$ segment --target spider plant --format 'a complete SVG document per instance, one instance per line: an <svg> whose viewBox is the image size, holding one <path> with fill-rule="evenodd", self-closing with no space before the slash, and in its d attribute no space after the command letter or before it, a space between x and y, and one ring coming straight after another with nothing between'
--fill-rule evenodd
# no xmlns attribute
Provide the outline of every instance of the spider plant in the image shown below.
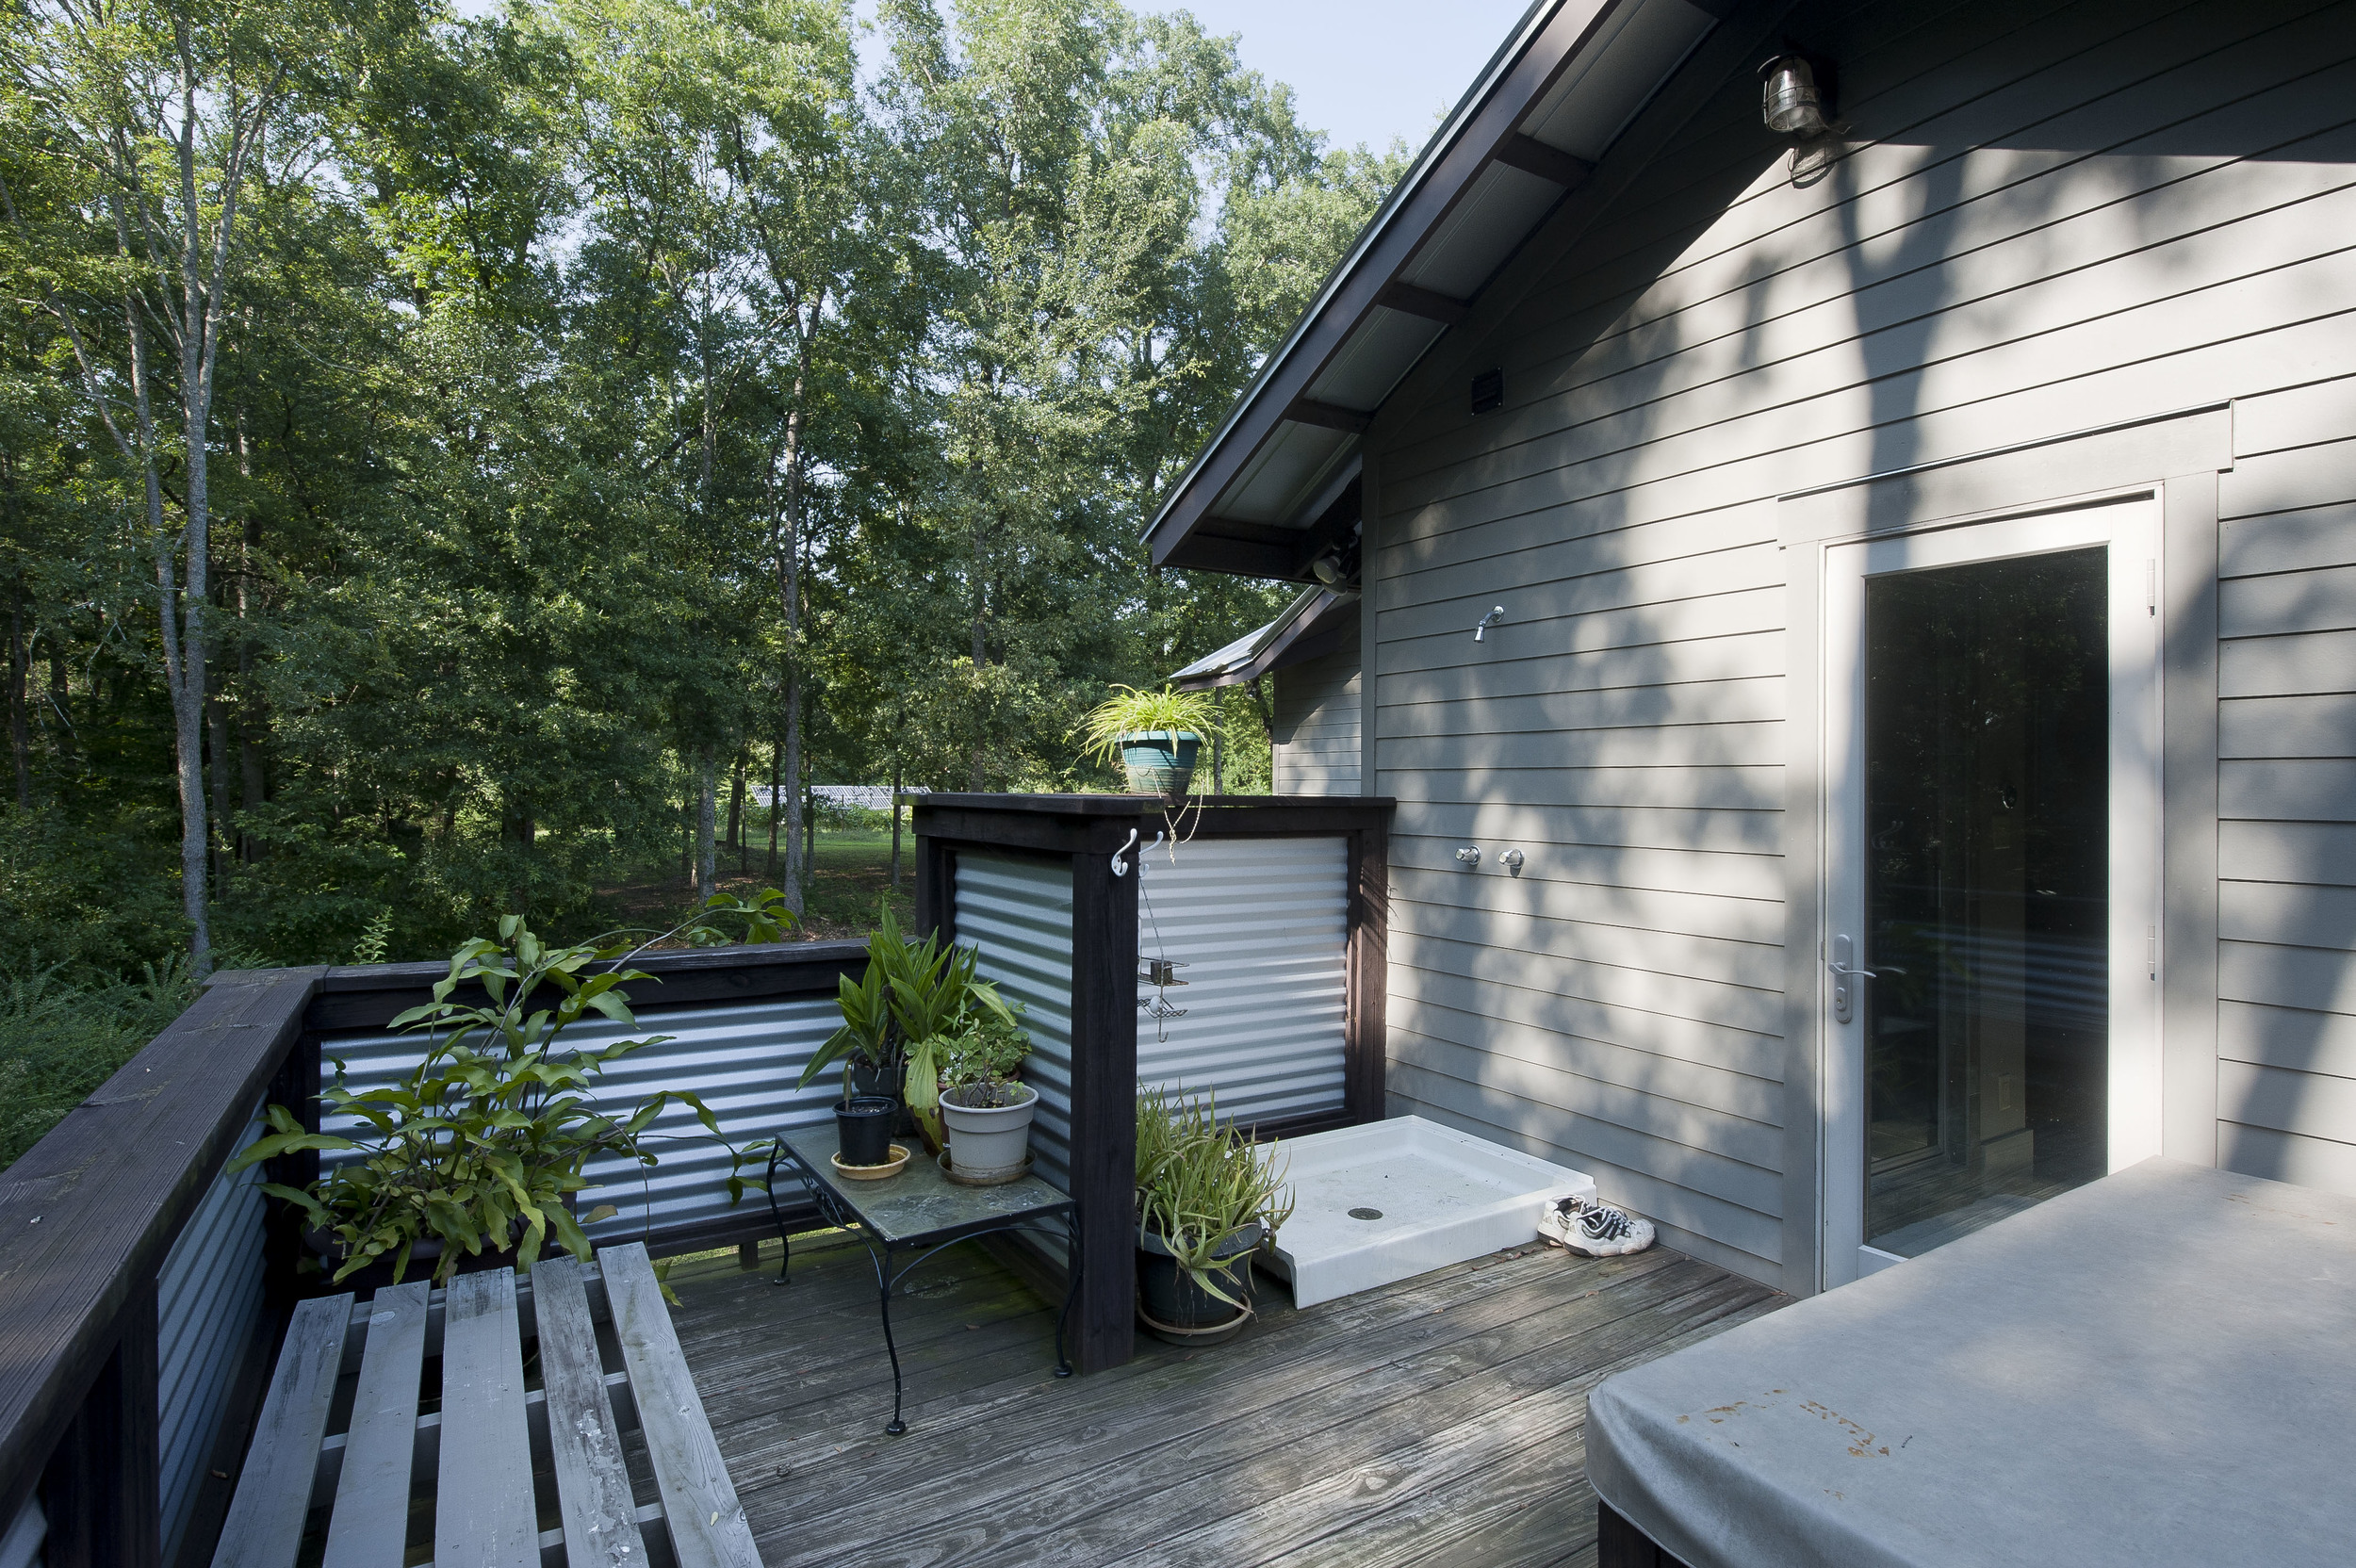
<svg viewBox="0 0 2356 1568"><path fill-rule="evenodd" d="M1214 701L1206 694L1115 686L1115 694L1089 711L1079 729L1086 759L1112 763L1121 762L1122 737L1141 734L1190 732L1207 738L1221 730Z"/></svg>

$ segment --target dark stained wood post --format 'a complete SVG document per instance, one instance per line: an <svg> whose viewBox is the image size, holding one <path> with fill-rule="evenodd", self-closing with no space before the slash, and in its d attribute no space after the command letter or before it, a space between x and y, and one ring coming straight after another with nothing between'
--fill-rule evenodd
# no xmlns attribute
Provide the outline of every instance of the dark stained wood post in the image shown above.
<svg viewBox="0 0 2356 1568"><path fill-rule="evenodd" d="M1085 1374L1126 1364L1134 1353L1137 943L1137 879L1135 850L1129 852L1126 875L1112 874L1112 851L1073 853L1072 1190L1077 1202L1083 1258L1074 1314L1074 1364Z"/></svg>
<svg viewBox="0 0 2356 1568"><path fill-rule="evenodd" d="M156 1287L152 1279L135 1292L119 1319L115 1346L51 1455L41 1476L41 1494L48 1528L43 1559L50 1568L160 1568L161 1532L158 1432L158 1330Z"/></svg>

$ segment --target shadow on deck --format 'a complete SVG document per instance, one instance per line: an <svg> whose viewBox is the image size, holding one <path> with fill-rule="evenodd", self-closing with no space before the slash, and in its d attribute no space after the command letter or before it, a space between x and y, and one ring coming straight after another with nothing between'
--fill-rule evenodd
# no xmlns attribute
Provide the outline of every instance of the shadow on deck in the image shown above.
<svg viewBox="0 0 2356 1568"><path fill-rule="evenodd" d="M1231 1345L1188 1352L1140 1337L1137 1359L1119 1370L1063 1382L1052 1378L1054 1315L1014 1273L976 1246L955 1247L912 1277L893 1314L908 1385L908 1435L883 1436L892 1398L868 1258L857 1246L797 1247L792 1284L777 1288L774 1241L753 1273L726 1254L682 1260L671 1274L679 1338L767 1564L893 1565L1318 1564L1593 1564L1595 1499L1583 1474L1586 1393L1605 1376L1778 1307L1788 1299L1755 1282L1663 1249L1623 1260L1583 1261L1533 1245L1296 1313L1279 1282L1262 1290L1262 1318Z"/></svg>

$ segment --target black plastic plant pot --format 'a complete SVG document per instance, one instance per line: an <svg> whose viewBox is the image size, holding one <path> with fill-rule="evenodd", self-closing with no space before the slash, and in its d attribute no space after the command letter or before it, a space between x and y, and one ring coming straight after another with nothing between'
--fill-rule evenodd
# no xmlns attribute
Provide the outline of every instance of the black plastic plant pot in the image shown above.
<svg viewBox="0 0 2356 1568"><path fill-rule="evenodd" d="M1139 1235L1138 1303L1150 1331L1157 1337L1175 1344L1215 1344L1241 1331L1249 1315L1244 1310L1207 1292L1171 1257L1162 1238L1149 1232ZM1255 1222L1216 1249L1217 1261L1210 1269L1225 1295L1249 1303L1252 1298L1251 1253L1260 1239L1261 1228Z"/></svg>
<svg viewBox="0 0 2356 1568"><path fill-rule="evenodd" d="M891 1161L892 1138L900 1115L899 1102L885 1096L858 1096L834 1107L838 1125L840 1157L845 1166L881 1166Z"/></svg>

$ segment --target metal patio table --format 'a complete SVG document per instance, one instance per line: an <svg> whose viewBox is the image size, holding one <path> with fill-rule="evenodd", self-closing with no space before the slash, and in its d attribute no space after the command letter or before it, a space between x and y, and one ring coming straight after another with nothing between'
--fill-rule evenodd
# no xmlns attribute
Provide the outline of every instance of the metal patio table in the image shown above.
<svg viewBox="0 0 2356 1568"><path fill-rule="evenodd" d="M883 1336L893 1372L895 1404L887 1433L904 1434L902 1375L892 1331L890 1302L896 1284L920 1264L953 1243L989 1234L1024 1232L1061 1236L1069 1250L1068 1288L1056 1325L1057 1378L1072 1373L1065 1349L1066 1324L1080 1274L1081 1244L1073 1200L1033 1174L1002 1185L973 1187L953 1183L919 1146L899 1174L875 1182L845 1179L831 1163L839 1148L837 1129L828 1122L784 1133L774 1139L765 1185L784 1252L777 1283L788 1282L790 1232L777 1200L777 1179L782 1167L805 1184L827 1222L850 1231L865 1245L875 1266Z"/></svg>

